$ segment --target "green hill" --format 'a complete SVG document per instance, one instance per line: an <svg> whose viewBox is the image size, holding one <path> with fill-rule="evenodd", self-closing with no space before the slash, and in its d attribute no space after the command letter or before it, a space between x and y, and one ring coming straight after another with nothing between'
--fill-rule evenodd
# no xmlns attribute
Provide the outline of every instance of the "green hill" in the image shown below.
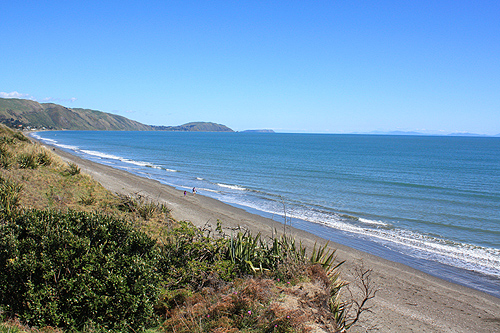
<svg viewBox="0 0 500 333"><path fill-rule="evenodd" d="M155 130L170 131L192 131L213 132L234 132L233 130L224 125L214 123L210 122L191 122L186 124L178 126L152 126Z"/></svg>
<svg viewBox="0 0 500 333"><path fill-rule="evenodd" d="M143 124L129 119L125 117L104 112L94 110L78 108L68 108L57 104L49 103L39 103L35 101L22 99L10 99L0 98L0 122L10 127L21 129L43 129L41 128L60 130L64 129L69 130L116 130L139 131L151 131L155 130L166 131L192 131L215 132L233 132L233 130L223 125L207 122L193 122L178 126L152 126Z"/></svg>
<svg viewBox="0 0 500 333"><path fill-rule="evenodd" d="M31 100L17 99L8 99L0 98L0 122L12 127L23 128L39 128L77 130L153 130L150 126L128 119L122 116L107 113L99 111L75 108L75 109L68 108L57 104L49 103L40 103Z"/></svg>

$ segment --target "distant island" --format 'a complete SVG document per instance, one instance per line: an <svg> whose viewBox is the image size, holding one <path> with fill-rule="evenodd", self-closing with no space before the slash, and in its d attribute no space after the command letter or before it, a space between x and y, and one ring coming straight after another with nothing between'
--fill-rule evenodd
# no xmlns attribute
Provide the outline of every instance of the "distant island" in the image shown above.
<svg viewBox="0 0 500 333"><path fill-rule="evenodd" d="M376 135L380 135L403 136L453 136L474 137L488 137L489 135L473 133L463 132L458 132L446 134L432 133L426 133L414 131L373 131L369 132L355 132L350 134ZM499 134L493 136L500 136Z"/></svg>
<svg viewBox="0 0 500 333"><path fill-rule="evenodd" d="M187 131L210 132L235 132L225 125L208 122L191 122L183 125L175 126L160 126L146 125L136 121L131 120L125 117L95 110L78 108L69 108L53 103L39 103L33 100L0 98L0 122L12 128L24 130L42 130L46 129L55 130L103 130L110 131L114 130L125 131Z"/></svg>
<svg viewBox="0 0 500 333"><path fill-rule="evenodd" d="M235 132L227 126L210 122L191 122L186 124L177 126L151 126L153 130L166 131L194 131L215 132Z"/></svg>
<svg viewBox="0 0 500 333"><path fill-rule="evenodd" d="M276 133L273 130L269 129L257 129L255 130L247 130L241 131L244 133Z"/></svg>

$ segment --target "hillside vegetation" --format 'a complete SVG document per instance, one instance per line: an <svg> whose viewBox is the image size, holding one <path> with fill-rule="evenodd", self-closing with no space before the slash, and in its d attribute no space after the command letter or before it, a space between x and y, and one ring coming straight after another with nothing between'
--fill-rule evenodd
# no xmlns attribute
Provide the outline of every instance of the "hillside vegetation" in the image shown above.
<svg viewBox="0 0 500 333"><path fill-rule="evenodd" d="M30 127L37 128L79 130L151 130L151 127L121 116L93 110L81 109L71 109L57 104L49 103L40 103L31 100L17 99L8 99L0 98L0 121L7 125L25 128Z"/></svg>
<svg viewBox="0 0 500 333"><path fill-rule="evenodd" d="M35 101L22 99L10 99L0 98L0 122L12 128L21 129L89 130L102 130L151 131L155 130L170 131L191 131L230 132L234 131L223 125L207 122L195 122L177 126L153 126L147 125L134 121L122 116L94 110L77 108L68 108L57 104L49 103L39 103Z"/></svg>
<svg viewBox="0 0 500 333"><path fill-rule="evenodd" d="M362 289L360 299L354 300L343 293L347 283L340 279L334 252L325 247L314 248L308 256L302 245L286 234L270 239L264 239L240 229L226 231L220 223L215 230L196 228L188 222L174 221L170 216L168 207L140 196L114 195L81 171L77 165L65 163L45 147L32 142L21 133L0 125L0 332L139 332L306 332L313 330L320 332L345 331L357 322L373 292L366 278L367 272L361 272Z"/></svg>

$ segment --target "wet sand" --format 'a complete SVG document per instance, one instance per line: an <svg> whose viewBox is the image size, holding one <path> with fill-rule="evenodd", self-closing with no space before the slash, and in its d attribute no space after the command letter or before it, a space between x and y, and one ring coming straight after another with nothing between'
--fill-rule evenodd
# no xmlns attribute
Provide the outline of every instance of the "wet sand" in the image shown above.
<svg viewBox="0 0 500 333"><path fill-rule="evenodd" d="M338 244L330 243L331 247L337 249L338 259L346 261L342 269L343 277L348 280L353 278L352 272L360 265L372 270L371 277L378 290L372 305L372 313L364 313L360 327L350 330L354 332L364 332L368 329L376 327L379 332L500 332L500 299L485 293L439 279L402 264L393 262ZM219 219L224 227L242 226L255 233L259 232L265 236L271 235L274 230L283 231L283 225L271 219L266 218L202 195L189 193L185 197L183 192L153 180L137 176L121 170L89 161L56 149L56 153L68 162L76 163L84 173L88 174L110 191L123 194L140 194L154 200L164 203L170 208L174 219L190 221L197 226L208 224L215 225ZM325 240L302 230L290 228L291 234L302 241L309 249L313 248L314 243L325 244Z"/></svg>

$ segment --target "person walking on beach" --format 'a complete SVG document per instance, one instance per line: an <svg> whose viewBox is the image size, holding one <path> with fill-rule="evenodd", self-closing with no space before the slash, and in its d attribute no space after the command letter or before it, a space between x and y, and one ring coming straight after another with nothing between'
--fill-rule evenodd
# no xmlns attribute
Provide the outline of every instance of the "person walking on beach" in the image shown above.
<svg viewBox="0 0 500 333"><path fill-rule="evenodd" d="M194 186L192 190L193 195L197 194L196 193L196 189Z"/></svg>
<svg viewBox="0 0 500 333"><path fill-rule="evenodd" d="M187 194L187 191L184 191L184 196L188 195Z"/></svg>

